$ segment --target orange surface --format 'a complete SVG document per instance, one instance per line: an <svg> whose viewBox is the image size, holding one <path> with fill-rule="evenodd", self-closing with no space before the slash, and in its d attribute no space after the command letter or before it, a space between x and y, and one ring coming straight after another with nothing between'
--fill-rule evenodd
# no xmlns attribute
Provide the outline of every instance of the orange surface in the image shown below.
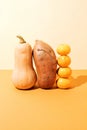
<svg viewBox="0 0 87 130"><path fill-rule="evenodd" d="M11 81L11 75L12 71L10 70L1 70L0 73L0 130L87 130L87 70L80 70L74 71L72 72L73 80L73 85L72 83L73 88L65 90L61 89L46 90L42 89L36 89L24 91L22 90L17 90L13 85Z"/></svg>

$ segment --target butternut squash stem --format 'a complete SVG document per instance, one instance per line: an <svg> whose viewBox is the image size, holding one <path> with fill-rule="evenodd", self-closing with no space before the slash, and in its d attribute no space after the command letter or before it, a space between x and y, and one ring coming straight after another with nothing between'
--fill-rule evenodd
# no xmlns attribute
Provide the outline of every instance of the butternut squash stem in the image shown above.
<svg viewBox="0 0 87 130"><path fill-rule="evenodd" d="M19 41L21 44L26 43L26 42L22 36L17 35L17 39L18 37L20 41Z"/></svg>

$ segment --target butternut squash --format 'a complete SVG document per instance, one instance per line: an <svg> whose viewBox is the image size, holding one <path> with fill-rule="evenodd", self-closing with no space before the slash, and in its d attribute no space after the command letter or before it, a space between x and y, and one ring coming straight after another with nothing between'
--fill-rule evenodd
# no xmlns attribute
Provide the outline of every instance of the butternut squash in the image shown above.
<svg viewBox="0 0 87 130"><path fill-rule="evenodd" d="M19 89L28 89L32 88L35 84L37 79L35 71L33 67L32 56L32 49L31 45L24 40L23 37L19 36L16 37L20 39L20 43L18 44L17 45L15 49L15 62L14 69L12 75L12 81L15 87Z"/></svg>

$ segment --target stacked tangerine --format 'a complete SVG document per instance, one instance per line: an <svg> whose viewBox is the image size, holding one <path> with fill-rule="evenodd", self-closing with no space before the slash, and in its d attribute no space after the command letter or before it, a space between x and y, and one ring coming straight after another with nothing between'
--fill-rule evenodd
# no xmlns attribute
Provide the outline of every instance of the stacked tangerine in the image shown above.
<svg viewBox="0 0 87 130"><path fill-rule="evenodd" d="M67 44L60 44L57 48L56 50L59 55L57 58L58 65L59 67L57 73L57 87L62 88L66 89L64 88L70 88L71 87L71 83L70 76L72 72L71 68L69 66L71 62L71 60L70 56L67 55L71 52L71 49L69 45Z"/></svg>

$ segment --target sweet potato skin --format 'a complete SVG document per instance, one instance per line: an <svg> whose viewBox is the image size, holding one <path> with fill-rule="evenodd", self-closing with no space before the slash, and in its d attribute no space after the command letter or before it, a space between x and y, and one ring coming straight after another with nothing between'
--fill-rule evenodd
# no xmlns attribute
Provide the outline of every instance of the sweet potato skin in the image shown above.
<svg viewBox="0 0 87 130"><path fill-rule="evenodd" d="M33 55L36 68L37 74L37 81L40 88L52 88L54 84L56 77L56 71L57 67L56 56L53 49L46 43L42 41L38 40L36 40L33 51Z"/></svg>

